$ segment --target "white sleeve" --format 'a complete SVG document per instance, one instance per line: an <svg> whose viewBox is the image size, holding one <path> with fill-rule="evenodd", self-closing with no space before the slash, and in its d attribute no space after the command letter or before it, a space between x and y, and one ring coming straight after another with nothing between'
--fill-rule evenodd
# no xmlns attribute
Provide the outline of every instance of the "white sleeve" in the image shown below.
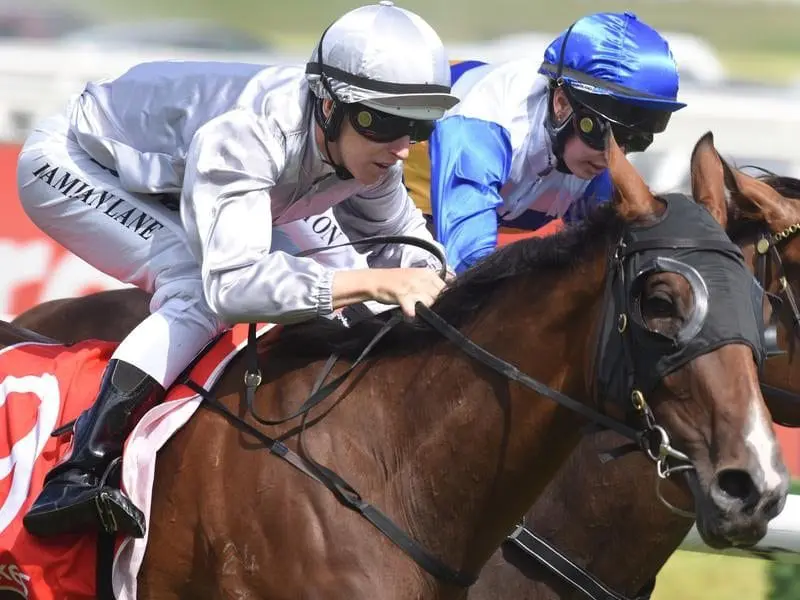
<svg viewBox="0 0 800 600"><path fill-rule="evenodd" d="M201 266L204 293L209 306L227 323L258 321L288 324L332 313L332 271L309 258L298 258L282 252L270 252L273 225L270 191L286 164L285 137L275 125L243 110L234 110L207 123L197 131L188 150L181 204L181 214L191 247Z"/></svg>
<svg viewBox="0 0 800 600"><path fill-rule="evenodd" d="M335 206L334 213L343 231L351 241L377 235L404 235L428 241L441 248L429 231L422 211L417 208L410 197L402 181L402 167L398 164L391 168L384 179L375 186ZM371 267L427 267L438 270L441 266L436 258L424 249L409 245L388 244L368 247L356 246L359 252L369 252L368 261Z"/></svg>

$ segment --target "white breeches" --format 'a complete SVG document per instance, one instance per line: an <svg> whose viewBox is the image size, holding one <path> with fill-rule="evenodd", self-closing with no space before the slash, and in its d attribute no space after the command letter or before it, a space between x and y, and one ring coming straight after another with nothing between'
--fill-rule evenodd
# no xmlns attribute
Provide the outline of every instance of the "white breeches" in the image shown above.
<svg viewBox="0 0 800 600"><path fill-rule="evenodd" d="M133 364L146 372L167 388L205 345L226 327L205 303L200 269L186 242L178 211L169 210L157 197L135 195L122 190L115 175L95 162L78 145L68 132L68 123L63 115L46 120L36 127L25 143L19 157L17 174L19 196L25 212L38 227L70 251L104 273L152 293L151 315L132 331L114 352L114 357Z"/></svg>

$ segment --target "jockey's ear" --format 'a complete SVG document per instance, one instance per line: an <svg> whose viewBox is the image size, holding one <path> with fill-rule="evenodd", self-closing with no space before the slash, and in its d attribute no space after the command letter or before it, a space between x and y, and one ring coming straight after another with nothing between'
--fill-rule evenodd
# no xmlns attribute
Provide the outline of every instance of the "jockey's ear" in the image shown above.
<svg viewBox="0 0 800 600"><path fill-rule="evenodd" d="M723 229L727 227L729 210L728 197L726 193L726 179L724 162L716 150L713 140L713 134L709 131L700 138L692 152L690 162L690 169L692 196L696 202L703 205L721 225Z"/></svg>
<svg viewBox="0 0 800 600"><path fill-rule="evenodd" d="M611 133L608 143L608 168L615 188L614 201L618 214L627 221L647 219L663 212L665 206L653 196L642 177L629 161Z"/></svg>

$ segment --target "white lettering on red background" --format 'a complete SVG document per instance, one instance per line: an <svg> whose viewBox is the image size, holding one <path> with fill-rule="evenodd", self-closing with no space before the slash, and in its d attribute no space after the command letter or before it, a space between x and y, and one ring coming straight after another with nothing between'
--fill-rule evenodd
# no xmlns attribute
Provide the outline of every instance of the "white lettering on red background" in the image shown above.
<svg viewBox="0 0 800 600"><path fill-rule="evenodd" d="M60 393L58 380L53 374L46 373L39 375L29 375L21 377L7 376L0 383L0 409L15 394L31 394L40 399L35 422L31 429L16 441L7 439L0 440L0 480L12 477L7 496L0 507L0 534L14 521L28 498L35 462L39 457L58 421L60 406Z"/></svg>

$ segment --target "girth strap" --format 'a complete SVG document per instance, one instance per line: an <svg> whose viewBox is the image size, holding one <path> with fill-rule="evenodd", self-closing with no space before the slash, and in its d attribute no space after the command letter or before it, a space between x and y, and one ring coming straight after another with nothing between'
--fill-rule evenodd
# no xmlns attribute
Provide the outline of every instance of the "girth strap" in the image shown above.
<svg viewBox="0 0 800 600"><path fill-rule="evenodd" d="M519 526L509 537L505 543L511 544L546 567L585 595L589 600L649 600L654 586L654 581L643 590L641 595L631 599L614 591L554 547L545 540L524 526Z"/></svg>

